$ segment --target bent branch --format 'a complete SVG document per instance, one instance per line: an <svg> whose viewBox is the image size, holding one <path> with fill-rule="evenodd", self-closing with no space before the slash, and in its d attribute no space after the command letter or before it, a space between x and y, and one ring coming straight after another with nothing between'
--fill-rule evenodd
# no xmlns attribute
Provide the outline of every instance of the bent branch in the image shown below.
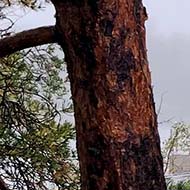
<svg viewBox="0 0 190 190"><path fill-rule="evenodd" d="M46 27L41 27L34 29L29 30L21 32L11 36L0 39L0 57L4 57L5 56L13 53L17 51L32 47L49 43L54 43L56 42L55 27L56 26L44 26Z"/></svg>

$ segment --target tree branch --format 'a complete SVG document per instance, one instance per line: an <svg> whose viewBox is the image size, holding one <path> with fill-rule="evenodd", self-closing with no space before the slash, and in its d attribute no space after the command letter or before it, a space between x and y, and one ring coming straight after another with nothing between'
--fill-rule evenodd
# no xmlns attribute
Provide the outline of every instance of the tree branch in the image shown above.
<svg viewBox="0 0 190 190"><path fill-rule="evenodd" d="M5 56L13 53L17 51L32 47L49 43L54 43L56 42L55 27L56 26L48 26L44 27L41 27L34 29L29 30L21 32L11 36L0 39L0 57L4 57Z"/></svg>

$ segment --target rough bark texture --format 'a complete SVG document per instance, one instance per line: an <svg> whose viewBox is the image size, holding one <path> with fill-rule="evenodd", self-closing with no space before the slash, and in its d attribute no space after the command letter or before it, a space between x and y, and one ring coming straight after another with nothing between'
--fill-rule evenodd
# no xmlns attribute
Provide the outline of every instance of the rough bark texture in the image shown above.
<svg viewBox="0 0 190 190"><path fill-rule="evenodd" d="M56 42L55 27L53 26L48 26L44 27L40 27L38 28L25 31L19 33L5 38L0 40L0 57L2 57L23 49L32 47L49 43L54 43Z"/></svg>
<svg viewBox="0 0 190 190"><path fill-rule="evenodd" d="M155 110L151 85L150 73L148 67L145 42L145 31L144 22L147 18L146 11L142 4L141 0L63 0L65 1L53 0L56 10L56 28L59 35L59 43L63 47L66 57L70 79L74 104L77 134L77 146L79 155L81 174L82 190L164 190L166 189L163 171L162 157L160 151L160 142L157 127L157 120Z"/></svg>
<svg viewBox="0 0 190 190"><path fill-rule="evenodd" d="M147 19L146 11L142 4L142 0L52 0L56 10L56 29L53 27L44 27L28 31L0 40L0 57L28 47L34 46L57 41L63 47L68 65L68 70L71 83L71 87L74 104L77 135L77 146L79 157L81 173L82 190L165 190L166 188L163 171L163 164L160 149L160 143L157 128L157 121L154 104L151 83L146 54L144 21ZM0 188L7 189L3 185L0 180Z"/></svg>

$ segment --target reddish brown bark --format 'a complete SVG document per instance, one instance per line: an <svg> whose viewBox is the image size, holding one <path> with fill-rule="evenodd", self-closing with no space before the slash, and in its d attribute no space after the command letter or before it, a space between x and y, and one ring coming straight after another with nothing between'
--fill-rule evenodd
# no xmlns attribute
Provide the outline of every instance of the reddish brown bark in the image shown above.
<svg viewBox="0 0 190 190"><path fill-rule="evenodd" d="M150 73L148 67L145 42L145 31L144 22L147 18L146 11L142 4L141 0L98 0L94 1L86 0L64 0L66 1L52 0L56 8L57 29L59 42L64 50L68 67L75 110L75 114L77 134L77 145L79 156L82 186L82 190L162 190L166 189L163 171L162 157L160 151L160 143L157 128L157 120L155 110L151 85Z"/></svg>
<svg viewBox="0 0 190 190"><path fill-rule="evenodd" d="M68 68L74 105L77 135L77 144L81 173L82 190L165 190L166 188L163 171L163 163L160 148L160 142L157 127L157 122L151 86L150 74L147 62L145 40L145 31L144 22L147 18L146 12L141 0L52 0L56 9L56 39L63 48L65 53L65 57L68 64Z"/></svg>

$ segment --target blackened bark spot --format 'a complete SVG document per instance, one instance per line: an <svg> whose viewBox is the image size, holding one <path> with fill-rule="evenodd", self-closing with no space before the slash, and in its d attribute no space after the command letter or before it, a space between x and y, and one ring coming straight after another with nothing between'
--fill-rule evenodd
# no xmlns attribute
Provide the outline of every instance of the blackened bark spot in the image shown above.
<svg viewBox="0 0 190 190"><path fill-rule="evenodd" d="M122 55L121 54L124 48L122 44L122 43L121 39L113 38L112 38L110 43L109 50L109 55L107 61L108 66L110 70L114 71L116 70L116 66L118 61Z"/></svg>
<svg viewBox="0 0 190 190"><path fill-rule="evenodd" d="M106 190L113 190L117 189L113 186L115 186L114 181L113 179L112 183L110 183L112 182L108 183L107 188Z"/></svg>
<svg viewBox="0 0 190 190"><path fill-rule="evenodd" d="M98 100L95 94L95 91L92 89L89 90L89 95L90 103L96 108L97 108Z"/></svg>
<svg viewBox="0 0 190 190"><path fill-rule="evenodd" d="M82 127L84 133L86 130L86 124L83 120L82 123Z"/></svg>
<svg viewBox="0 0 190 190"><path fill-rule="evenodd" d="M114 11L116 10L107 10L104 14L104 15L101 21L100 22L100 26L102 33L106 36L112 36L112 32L114 27L114 22L117 14L118 13Z"/></svg>
<svg viewBox="0 0 190 190"><path fill-rule="evenodd" d="M95 176L89 176L89 188L87 189L98 189L97 182L96 183L97 180L93 177Z"/></svg>
<svg viewBox="0 0 190 190"><path fill-rule="evenodd" d="M121 89L125 86L125 82L127 81L131 83L130 84L132 87L131 80L131 76L130 72L136 68L135 63L135 59L131 49L126 49L123 44L123 38L125 38L127 34L127 31L120 31L122 34L123 32L122 36L123 37L118 39L114 38L111 40L109 52L109 56L107 62L108 68L116 73L117 77L117 82L120 89Z"/></svg>
<svg viewBox="0 0 190 190"><path fill-rule="evenodd" d="M113 93L108 93L106 97L106 101L109 106L114 106L116 104L115 100L117 96L117 93L119 92L111 92Z"/></svg>
<svg viewBox="0 0 190 190"><path fill-rule="evenodd" d="M93 13L96 15L98 10L98 0L88 0L88 4L90 7Z"/></svg>
<svg viewBox="0 0 190 190"><path fill-rule="evenodd" d="M126 50L122 49L120 53L117 56L115 52L111 52L111 58L113 59L110 59L109 64L111 70L115 71L115 72L117 75L117 82L119 86L120 88L121 86L121 89L124 84L124 82L130 78L130 74L129 73L130 71L135 69L135 61L133 53L132 54L131 50ZM120 48L122 48L121 46Z"/></svg>
<svg viewBox="0 0 190 190"><path fill-rule="evenodd" d="M151 189L153 186L152 181L153 181L154 182L158 181L157 178L160 172L160 167L159 169L158 164L155 157L150 157L149 153L151 149L153 153L152 146L152 141L150 137L145 137L147 138L140 139L139 143L135 144L133 142L135 137L131 138L132 139L128 139L123 145L124 149L125 149L125 153L122 158L123 168L123 172L125 181L123 185L125 190L127 184L133 186L134 188L134 182L138 180L138 185L137 190L140 186L143 190L146 187L150 186ZM135 169L133 174L127 171L131 171L131 163ZM159 189L160 184L156 183L158 184L155 184L155 189ZM150 177L151 176L152 176L152 180L151 182ZM149 185L145 184L149 181Z"/></svg>
<svg viewBox="0 0 190 190"><path fill-rule="evenodd" d="M104 152L106 148L106 144L105 144L103 136L101 135L94 136L92 133L96 133L96 130L93 130L89 135L89 141L85 143L87 143L87 153L89 154L90 160L88 167L87 166L88 173L90 173L94 176L102 177L104 172L105 167L104 158ZM92 181L94 181L93 178ZM94 164L95 163L97 164Z"/></svg>
<svg viewBox="0 0 190 190"><path fill-rule="evenodd" d="M124 41L128 34L130 33L130 29L128 28L127 30L126 27L122 26L124 27L120 28L120 33L121 41Z"/></svg>
<svg viewBox="0 0 190 190"><path fill-rule="evenodd" d="M97 133L96 129L95 129L91 131L89 135L89 142L87 142L88 150L90 154L90 156L91 156L95 158L95 159L99 159L99 157L94 157L95 156L103 156L103 152L106 146L106 145L104 141L104 137L102 135L96 134L96 136L94 136L94 133Z"/></svg>
<svg viewBox="0 0 190 190"><path fill-rule="evenodd" d="M69 3L78 7L85 5L84 4L84 0L64 0L64 3Z"/></svg>
<svg viewBox="0 0 190 190"><path fill-rule="evenodd" d="M116 69L117 79L118 85L122 85L123 82L128 79L130 75L129 74L130 71L134 69L135 69L135 62L133 53L129 50L125 52L121 55L120 59L116 65Z"/></svg>
<svg viewBox="0 0 190 190"><path fill-rule="evenodd" d="M94 69L96 65L96 62L94 53L93 48L94 50L93 45L93 43L91 38L85 35L81 35L80 38L80 45L79 45L81 52L80 51L80 56L82 56L84 60L85 65L86 64L87 71L89 74L91 78Z"/></svg>
<svg viewBox="0 0 190 190"><path fill-rule="evenodd" d="M99 149L96 147L90 147L89 146L88 151L91 156L99 156L100 154L100 149Z"/></svg>
<svg viewBox="0 0 190 190"><path fill-rule="evenodd" d="M78 87L84 89L84 90L88 90L89 88L89 81L85 79L84 80L80 79L78 79Z"/></svg>
<svg viewBox="0 0 190 190"><path fill-rule="evenodd" d="M143 7L143 12L145 19L148 19L148 15L146 9L146 7Z"/></svg>
<svg viewBox="0 0 190 190"><path fill-rule="evenodd" d="M107 36L112 36L112 33L114 25L113 25L112 21L105 21L104 35Z"/></svg>
<svg viewBox="0 0 190 190"><path fill-rule="evenodd" d="M136 19L137 22L139 23L141 20L141 10L143 7L142 6L142 2L139 0L135 0L134 3L135 4L134 7L134 15Z"/></svg>

